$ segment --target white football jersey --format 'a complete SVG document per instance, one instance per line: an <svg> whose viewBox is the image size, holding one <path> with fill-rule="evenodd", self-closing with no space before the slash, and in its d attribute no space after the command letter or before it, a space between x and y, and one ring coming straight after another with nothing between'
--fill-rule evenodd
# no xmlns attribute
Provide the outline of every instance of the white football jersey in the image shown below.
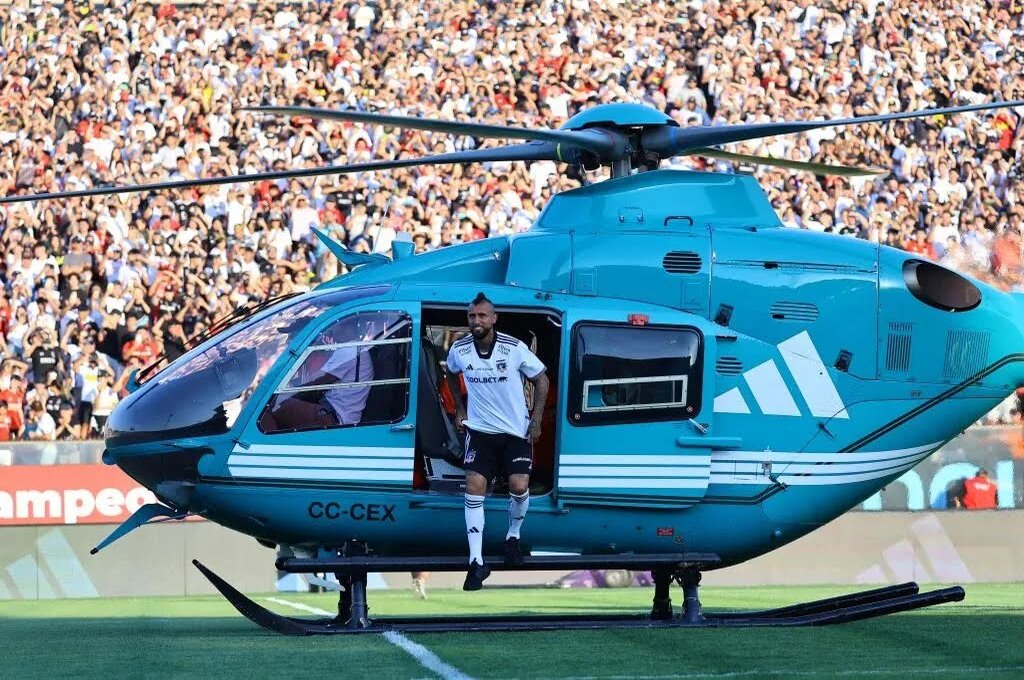
<svg viewBox="0 0 1024 680"><path fill-rule="evenodd" d="M511 336L496 332L496 340L489 357L481 358L477 352L472 335L468 335L452 344L446 362L449 371L454 374L463 373L466 385L468 404L466 426L475 431L494 434L505 433L522 438L526 438L529 422L522 376L533 378L544 372L545 367L523 342Z"/></svg>

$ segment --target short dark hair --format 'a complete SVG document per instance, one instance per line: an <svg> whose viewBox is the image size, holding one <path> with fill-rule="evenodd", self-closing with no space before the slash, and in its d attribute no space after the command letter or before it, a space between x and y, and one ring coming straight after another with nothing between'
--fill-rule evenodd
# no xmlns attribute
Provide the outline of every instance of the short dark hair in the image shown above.
<svg viewBox="0 0 1024 680"><path fill-rule="evenodd" d="M479 305L484 303L493 304L491 300L489 300L483 292L479 292L470 304L473 306Z"/></svg>

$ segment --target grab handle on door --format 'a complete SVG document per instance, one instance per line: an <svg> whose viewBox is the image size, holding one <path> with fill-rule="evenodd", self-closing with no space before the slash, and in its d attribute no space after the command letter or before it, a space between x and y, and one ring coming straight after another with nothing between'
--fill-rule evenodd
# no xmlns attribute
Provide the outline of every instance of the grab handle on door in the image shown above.
<svg viewBox="0 0 1024 680"><path fill-rule="evenodd" d="M393 425L391 426L390 430L394 432L405 431L410 431L414 429L415 425L411 423L405 424Z"/></svg>
<svg viewBox="0 0 1024 680"><path fill-rule="evenodd" d="M675 444L680 448L702 448L714 450L732 450L739 449L742 445L742 438L738 437L706 436L688 436L684 435L677 438Z"/></svg>

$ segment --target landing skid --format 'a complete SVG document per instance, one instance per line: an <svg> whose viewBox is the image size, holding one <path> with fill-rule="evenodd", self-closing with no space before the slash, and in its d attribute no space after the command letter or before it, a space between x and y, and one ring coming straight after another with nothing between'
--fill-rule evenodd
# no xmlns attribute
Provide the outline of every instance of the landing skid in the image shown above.
<svg viewBox="0 0 1024 680"><path fill-rule="evenodd" d="M704 613L698 595L701 566L712 566L718 558L707 555L636 555L557 558L528 557L518 569L585 568L650 568L655 581L654 605L650 614L514 615L475 617L393 617L370 619L366 596L366 574L370 571L410 571L415 569L453 571L465 569L464 559L382 558L342 558L327 560L284 559L277 565L293 572L334 571L345 589L340 595L338 616L332 618L312 619L281 616L252 601L198 561L192 562L241 614L268 630L287 635L382 633L389 630L404 632L511 631L623 628L662 628L804 626L846 623L965 599L964 589L958 586L920 594L918 585L912 582L779 608L747 612ZM676 613L669 596L672 581L682 586L684 598L682 610ZM487 560L493 570L506 567L500 559Z"/></svg>

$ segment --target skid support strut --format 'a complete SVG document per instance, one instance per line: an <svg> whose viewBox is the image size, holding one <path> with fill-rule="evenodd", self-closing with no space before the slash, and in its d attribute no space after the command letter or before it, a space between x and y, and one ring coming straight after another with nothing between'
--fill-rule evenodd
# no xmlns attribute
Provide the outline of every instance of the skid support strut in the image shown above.
<svg viewBox="0 0 1024 680"><path fill-rule="evenodd" d="M671 620L674 615L672 603L670 595L670 588L673 578L673 573L672 569L664 568L652 569L652 575L655 590L651 614L651 619L660 621Z"/></svg>
<svg viewBox="0 0 1024 680"><path fill-rule="evenodd" d="M964 599L964 590L958 586L920 594L916 583L907 583L763 611L714 613L704 612L698 594L702 567L716 565L717 556L702 554L651 555L527 557L522 565L506 566L501 558L487 559L492 569L530 570L616 568L651 571L655 585L651 614L511 615L476 617L411 617L370 619L366 588L367 572L460 571L465 568L464 558L381 558L362 555L333 557L325 559L281 558L277 568L294 573L335 573L344 589L340 596L337 617L317 620L287 617L270 611L248 598L196 560L194 564L239 612L264 628L287 635L354 634L394 630L406 632L485 631L514 631L640 627L748 627L825 625L855 621ZM683 608L678 615L673 609L669 591L674 581L683 589Z"/></svg>
<svg viewBox="0 0 1024 680"><path fill-rule="evenodd" d="M684 596L683 613L683 622L689 625L699 625L705 622L702 612L702 607L699 599L698 590L701 578L701 574L699 570L693 567L685 567L675 576L683 589Z"/></svg>
<svg viewBox="0 0 1024 680"><path fill-rule="evenodd" d="M362 629L370 627L369 611L366 592L367 578L366 572L359 572L350 575L351 601L351 616L347 623L347 628L358 629Z"/></svg>

